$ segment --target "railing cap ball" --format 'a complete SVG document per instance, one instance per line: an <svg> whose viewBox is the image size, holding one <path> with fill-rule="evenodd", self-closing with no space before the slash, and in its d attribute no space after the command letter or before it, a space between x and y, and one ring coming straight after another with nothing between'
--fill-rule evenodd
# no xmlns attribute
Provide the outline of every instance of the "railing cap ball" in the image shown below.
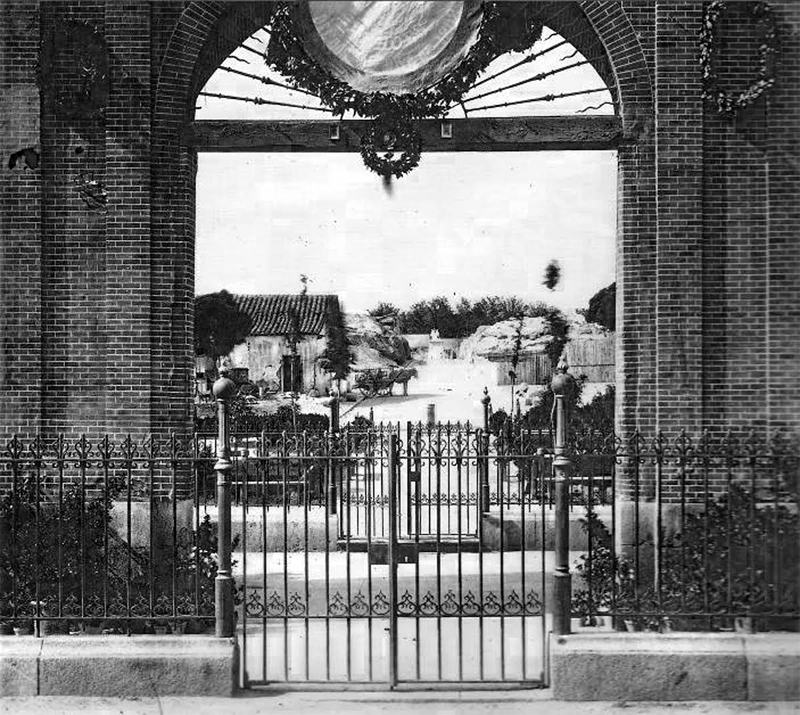
<svg viewBox="0 0 800 715"><path fill-rule="evenodd" d="M568 372L559 366L559 371L555 374L550 382L550 388L555 395L562 395L569 390L572 386L574 379Z"/></svg>
<svg viewBox="0 0 800 715"><path fill-rule="evenodd" d="M212 388L213 394L216 399L225 400L231 399L236 394L236 385L233 381L226 377L221 377L215 381Z"/></svg>

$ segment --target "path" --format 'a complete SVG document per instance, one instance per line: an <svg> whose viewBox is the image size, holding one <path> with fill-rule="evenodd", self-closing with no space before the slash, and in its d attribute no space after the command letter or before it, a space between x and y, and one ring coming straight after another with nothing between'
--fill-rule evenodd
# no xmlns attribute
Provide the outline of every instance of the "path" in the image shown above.
<svg viewBox="0 0 800 715"><path fill-rule="evenodd" d="M689 715L736 715L740 713L757 713L761 715L794 715L800 711L799 703L707 702L646 703L612 702L562 702L552 700L547 691L481 692L448 691L403 693L389 692L318 693L245 691L237 698L211 698L145 697L133 699L73 697L0 698L0 714L5 715L170 715L254 715L268 711L290 715L310 713L317 715L371 715L377 712L387 715L480 715L486 713L501 713L505 715Z"/></svg>

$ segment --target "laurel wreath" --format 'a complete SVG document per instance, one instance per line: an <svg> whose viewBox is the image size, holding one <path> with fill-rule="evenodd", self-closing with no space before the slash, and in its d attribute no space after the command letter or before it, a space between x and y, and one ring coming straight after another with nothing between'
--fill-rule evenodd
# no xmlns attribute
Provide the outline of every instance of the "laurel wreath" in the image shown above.
<svg viewBox="0 0 800 715"><path fill-rule="evenodd" d="M418 165L421 157L422 143L421 137L416 127L411 122L393 123L385 119L378 119L372 122L366 133L362 138L361 153L364 163L369 169L387 179L392 176L400 178Z"/></svg>
<svg viewBox="0 0 800 715"><path fill-rule="evenodd" d="M759 67L755 78L745 90L738 94L720 87L715 65L715 59L719 52L718 24L728 5L724 0L713 0L706 9L700 35L700 52L699 57L703 81L703 99L715 105L719 114L723 116L732 117L754 102L775 83L774 70L776 57L778 50L778 42L775 19L771 6L766 2L754 2L750 7L751 15L763 29L763 40L759 47Z"/></svg>
<svg viewBox="0 0 800 715"><path fill-rule="evenodd" d="M285 76L298 87L318 96L323 104L340 116L351 111L358 116L375 120L362 139L361 154L366 166L386 179L391 176L400 177L415 168L420 160L422 142L416 124L420 119L443 117L452 104L458 102L474 83L479 75L494 59L510 50L518 51L530 47L541 37L542 23L526 7L492 2L483 3L483 14L475 42L460 63L435 85L420 92L399 95L382 92L361 92L333 76L330 71L313 60L303 47L302 36L292 3L284 2L275 4L270 21L270 39L264 58L270 67ZM381 139L387 132L395 137L395 148L380 150Z"/></svg>

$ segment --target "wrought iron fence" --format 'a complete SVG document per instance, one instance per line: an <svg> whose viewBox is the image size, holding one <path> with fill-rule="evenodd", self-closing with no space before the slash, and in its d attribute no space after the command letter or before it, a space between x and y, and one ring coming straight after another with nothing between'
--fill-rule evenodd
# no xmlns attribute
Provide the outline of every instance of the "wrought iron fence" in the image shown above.
<svg viewBox="0 0 800 715"><path fill-rule="evenodd" d="M249 489L252 504L260 504L256 496L264 496L269 507L282 504L285 485L290 506L322 504L322 486L327 460L333 460L336 473L331 478L343 504L386 509L388 504L385 458L389 435L398 435L409 458L407 479L418 486L407 495L410 502L428 512L455 502L477 504L481 487L478 481L478 470L486 464L489 505L533 509L543 503L554 507L553 440L549 430L522 428L508 419L508 425L493 429L479 428L469 423L378 423L367 429L351 429L346 425L340 432L316 431L290 432L234 432L230 434L231 470L234 504L242 504L244 484ZM578 469L571 483L569 503L572 510L588 503L610 505L615 467L613 457L606 453L585 453L576 456ZM195 450L199 455L216 454L218 439L216 433L200 432L195 435ZM310 494L303 493L307 481Z"/></svg>
<svg viewBox="0 0 800 715"><path fill-rule="evenodd" d="M162 632L201 632L213 624L217 542L216 527L206 512L213 499L203 487L211 472L212 457L198 454L192 441L145 439L137 442L129 438L116 444L106 437L98 441L57 439L24 441L15 437L3 449L0 459L0 625L5 630L49 632Z"/></svg>
<svg viewBox="0 0 800 715"><path fill-rule="evenodd" d="M726 628L736 619L754 619L762 629L790 625L798 620L798 445L778 438L686 436L623 439L589 433L569 436L566 452L571 464L567 503L575 516L585 514L585 553L573 562L572 615L592 624L601 619L635 628ZM217 436L198 433L188 440L33 440L11 439L0 456L0 626L59 631L101 629L124 632L205 630L214 618L214 581L217 574ZM396 435L401 448L395 535L401 538L475 539L489 549L482 528L493 516L501 526L536 512L543 519L553 515L556 490L553 439L549 431L504 428L492 432L466 424L390 424L363 431L231 434L230 485L234 506L234 536L246 530L250 510L277 510L289 517L296 512L306 524L313 510L337 518L332 541L387 539L390 526L387 440ZM275 550L302 549L277 538ZM490 548L520 548L510 539Z"/></svg>
<svg viewBox="0 0 800 715"><path fill-rule="evenodd" d="M741 627L761 629L797 629L800 616L800 518L798 514L798 446L777 434L767 441L754 434L692 437L683 432L670 438L660 433L650 440L637 433L624 441L615 437L575 439L572 446L577 475L588 456L601 455L613 461L615 470L613 509L604 511L589 500L584 521L586 551L573 566L573 614L589 625L604 624L631 630L714 630Z"/></svg>

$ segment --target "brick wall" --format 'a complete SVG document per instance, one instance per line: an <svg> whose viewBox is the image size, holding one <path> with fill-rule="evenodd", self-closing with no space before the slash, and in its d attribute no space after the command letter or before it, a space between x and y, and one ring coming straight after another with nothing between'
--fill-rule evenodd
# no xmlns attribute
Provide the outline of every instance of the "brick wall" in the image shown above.
<svg viewBox="0 0 800 715"><path fill-rule="evenodd" d="M180 128L193 114L195 92L224 56L264 20L259 3L92 1L47 3L11 0L0 4L0 92L2 221L1 310L2 437L14 432L143 434L190 430L195 155L178 141ZM619 150L617 380L621 431L743 427L800 429L798 385L798 277L800 270L798 187L798 5L787 0L775 3L783 44L778 85L735 122L721 118L701 100L697 41L702 3L586 0L566 13L563 3L542 3L554 26L592 28L597 36L575 36L589 54L602 46L609 59L597 68L613 82L627 138ZM41 104L35 73L40 44L67 21L94 27L107 49L112 82L103 116L79 119L61 117L47 94ZM732 86L748 81L754 70L752 27L736 19L737 5L720 28L726 39L721 78ZM101 182L109 194L107 212L89 209L78 194L74 180L83 173ZM28 145L39 149L42 161L36 169L4 168L10 154ZM572 26L564 20L579 7L584 19ZM69 77L69 67L54 68Z"/></svg>

